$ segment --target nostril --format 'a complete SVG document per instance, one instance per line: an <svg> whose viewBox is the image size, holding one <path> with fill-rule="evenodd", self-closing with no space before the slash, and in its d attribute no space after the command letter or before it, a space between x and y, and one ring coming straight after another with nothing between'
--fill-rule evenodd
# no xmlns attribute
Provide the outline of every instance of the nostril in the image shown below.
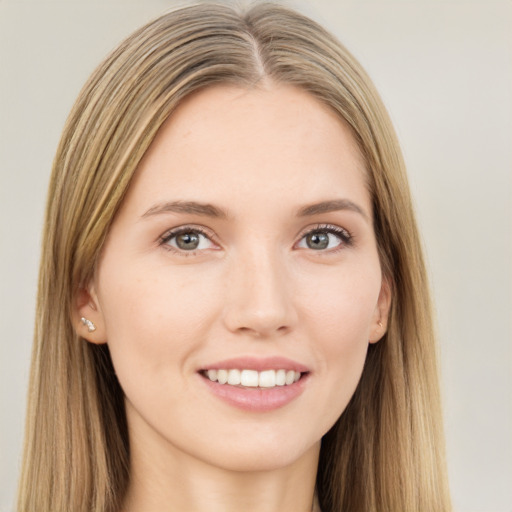
<svg viewBox="0 0 512 512"><path fill-rule="evenodd" d="M260 338L270 337L276 334L282 335L287 333L290 331L290 327L285 325L280 326L274 329L272 326L261 326L263 325L251 327L242 326L237 328L237 332L244 334L251 335L255 337Z"/></svg>

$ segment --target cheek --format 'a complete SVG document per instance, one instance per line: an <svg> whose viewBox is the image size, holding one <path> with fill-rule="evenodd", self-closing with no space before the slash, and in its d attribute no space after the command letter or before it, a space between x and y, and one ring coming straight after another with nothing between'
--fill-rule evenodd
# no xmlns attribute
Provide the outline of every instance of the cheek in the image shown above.
<svg viewBox="0 0 512 512"><path fill-rule="evenodd" d="M308 330L308 336L315 344L314 352L317 360L317 367L324 386L323 392L318 394L318 399L321 404L319 408L323 412L325 424L330 427L344 411L358 384L364 365L368 348L370 334L378 301L381 280L379 267L374 268L366 266L360 270L352 268L350 272L340 272L321 282L321 293L311 293L302 297L308 306L304 310L304 316Z"/></svg>
<svg viewBox="0 0 512 512"><path fill-rule="evenodd" d="M170 380L187 371L186 363L191 353L199 349L206 338L211 319L215 317L218 305L215 299L214 286L211 279L189 279L187 272L170 272L169 268L145 266L139 270L136 265L130 264L129 280L123 270L122 261L117 260L117 266L105 265L106 272L102 276L102 289L106 291L101 296L101 306L107 331L108 342L115 368L123 388L135 380L144 387L152 387L158 384L165 386L170 385ZM169 365L173 365L173 372L169 372Z"/></svg>
<svg viewBox="0 0 512 512"><path fill-rule="evenodd" d="M297 292L303 305L303 311L309 319L309 323L324 339L326 344L335 351L350 347L353 343L368 342L373 320L376 313L381 284L380 266L376 264L347 265L344 269L335 269L331 272L318 275L308 283L303 282Z"/></svg>

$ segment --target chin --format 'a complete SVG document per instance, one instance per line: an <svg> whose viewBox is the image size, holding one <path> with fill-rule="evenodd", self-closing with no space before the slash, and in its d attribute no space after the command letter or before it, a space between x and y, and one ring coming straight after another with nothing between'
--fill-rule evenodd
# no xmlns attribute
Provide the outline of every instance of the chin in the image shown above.
<svg viewBox="0 0 512 512"><path fill-rule="evenodd" d="M302 440L292 440L288 437L287 441L275 438L251 436L251 442L247 444L247 439L235 442L229 441L229 446L225 443L217 449L210 445L207 450L208 456L206 462L229 471L240 472L265 472L277 470L297 464L304 460L317 460L320 448L321 440L306 445Z"/></svg>

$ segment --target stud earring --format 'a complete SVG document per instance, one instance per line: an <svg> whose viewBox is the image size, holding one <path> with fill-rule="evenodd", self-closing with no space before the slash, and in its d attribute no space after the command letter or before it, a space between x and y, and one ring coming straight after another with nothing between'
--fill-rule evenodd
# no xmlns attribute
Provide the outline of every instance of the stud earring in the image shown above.
<svg viewBox="0 0 512 512"><path fill-rule="evenodd" d="M88 332L92 332L96 330L96 327L94 323L82 316L81 321L88 329Z"/></svg>
<svg viewBox="0 0 512 512"><path fill-rule="evenodd" d="M383 325L381 321L379 321L378 324L382 329Z"/></svg>

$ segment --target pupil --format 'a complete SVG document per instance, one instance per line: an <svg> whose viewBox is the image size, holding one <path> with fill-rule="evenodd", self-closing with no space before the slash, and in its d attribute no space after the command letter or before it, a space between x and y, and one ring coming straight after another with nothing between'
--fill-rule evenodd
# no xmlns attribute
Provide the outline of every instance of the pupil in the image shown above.
<svg viewBox="0 0 512 512"><path fill-rule="evenodd" d="M329 238L327 234L323 233L312 233L307 238L307 244L309 248L317 250L327 248L329 243Z"/></svg>
<svg viewBox="0 0 512 512"><path fill-rule="evenodd" d="M178 235L176 241L177 244L180 249L188 250L192 250L197 248L199 244L199 236L195 233L183 233L185 234Z"/></svg>

